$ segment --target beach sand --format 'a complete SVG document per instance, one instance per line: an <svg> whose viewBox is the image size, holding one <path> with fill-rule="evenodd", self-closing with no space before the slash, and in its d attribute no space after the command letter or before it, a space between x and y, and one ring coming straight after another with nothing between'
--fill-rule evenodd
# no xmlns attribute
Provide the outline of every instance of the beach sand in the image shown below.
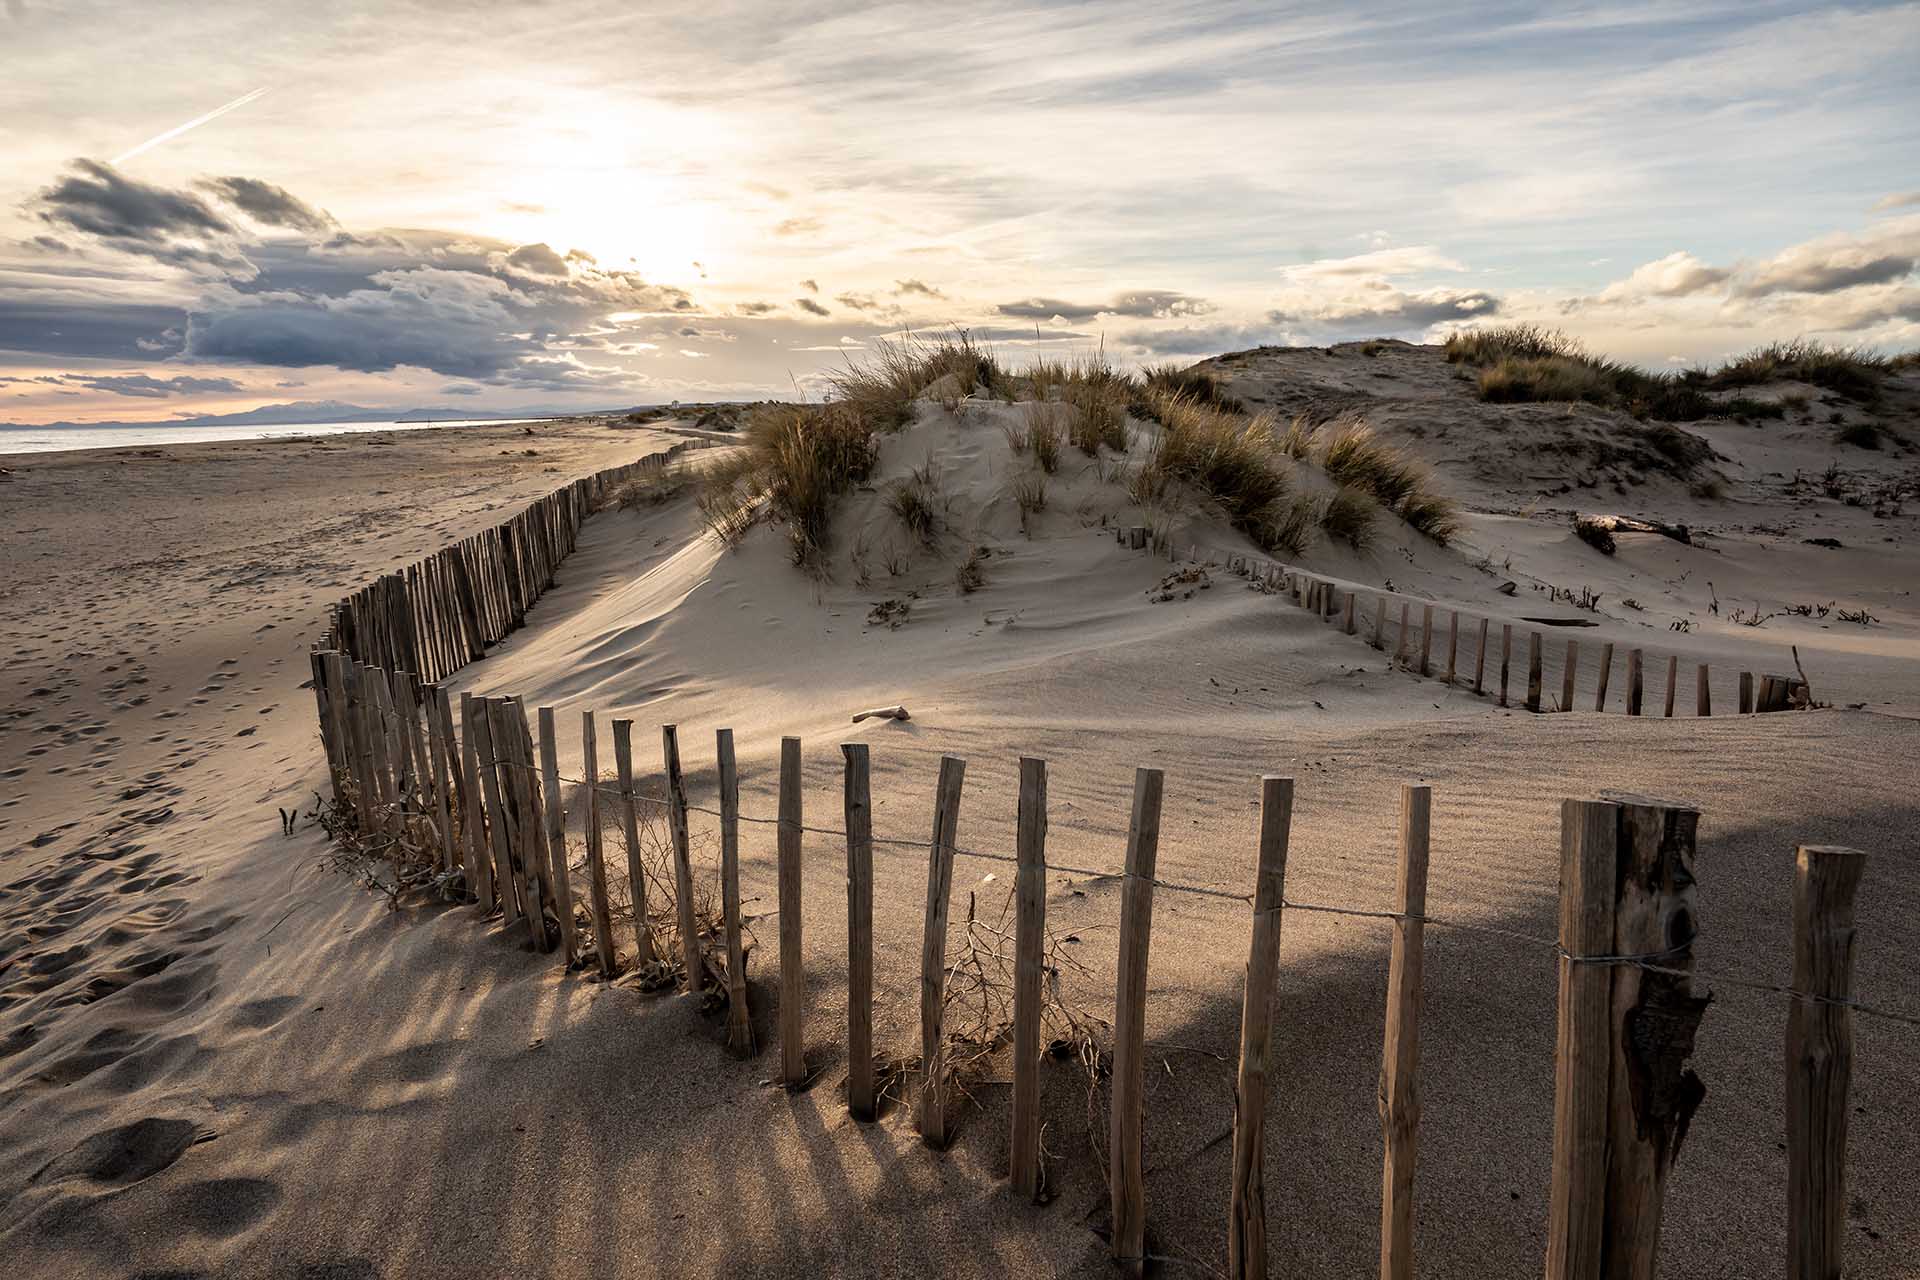
<svg viewBox="0 0 1920 1280"><path fill-rule="evenodd" d="M693 1002L569 972L462 905L387 902L331 870L317 826L282 837L276 807L309 806L324 780L304 657L332 598L578 475L635 458L671 437L640 429L559 425L395 434L389 443L172 447L152 456L21 459L6 490L0 829L0 1034L0 1243L20 1276L1105 1275L1104 1113L1071 1063L1044 1072L1051 1203L1020 1204L1005 1185L1009 1101L1003 1053L960 1114L951 1150L927 1150L901 1108L866 1126L845 1115L845 847L828 834L805 838L808 1091L773 1087L773 832L749 823L741 847L760 1056L736 1061ZM1095 493L1067 477L1030 540L994 495L1007 482L998 405L934 411L885 447L888 476L936 451L972 495L965 540L992 546L985 590L962 596L940 557L901 575L921 592L898 631L864 623L895 583L800 578L770 530L724 551L683 502L598 515L524 628L452 684L562 709L562 772L579 776L578 710L633 717L640 768L658 770L658 724L677 722L695 805L713 804L713 729L736 730L746 814L771 817L780 736L803 738L808 824L840 825L840 741L872 743L876 834L924 841L940 755L968 759L959 842L972 851L1011 853L1018 756L1050 760L1051 863L1118 869L1135 766L1166 770L1160 876L1238 894L1251 888L1261 773L1297 779L1288 897L1372 909L1391 907L1402 783L1434 787L1431 913L1540 940L1554 936L1560 799L1625 788L1699 806L1700 970L1787 981L1792 853L1796 843L1852 844L1873 854L1859 896L1858 998L1913 1010L1917 625L1900 547L1832 550L1730 531L1711 549L1636 534L1608 561L1471 473L1445 472L1479 512L1455 552L1392 530L1370 557L1324 549L1308 561L1326 575L1481 609L1549 610L1534 581L1638 594L1647 620L1604 616L1580 640L1684 647L1724 672L1787 669L1796 642L1826 712L1703 720L1524 714L1387 667L1381 654L1226 574L1189 598L1151 602L1167 563L1116 546ZM1421 1275L1474 1278L1539 1272L1552 1130L1555 955L1537 942L1437 927L1428 930L1417 1233ZM1289 912L1277 991L1265 1184L1275 1273L1350 1278L1376 1267L1380 1139L1375 1107L1388 931L1383 921ZM1146 1161L1150 1247L1168 1276L1223 1268L1234 1072L1250 910L1238 900L1165 891L1156 894L1147 1016ZM1714 993L1695 1059L1708 1090L1668 1188L1663 1264L1669 1274L1735 1278L1777 1272L1786 1242L1781 996L1700 979ZM1920 1254L1916 1028L1861 1016L1851 1124L1849 1275L1909 1277ZM882 844L875 852L876 1042L889 1054L915 1049L925 850ZM1809 598L1834 574L1883 621L1850 631L1799 618L1734 629L1686 585L1707 557L1739 587L1805 571ZM1062 977L1073 1003L1111 1019L1119 879L1054 873L1048 922L1083 967ZM955 869L955 921L998 913L1012 868L963 855ZM843 545L880 537L877 493L852 500ZM1516 602L1469 559L1498 550L1534 598ZM913 719L849 725L851 711L898 700ZM711 875L713 822L695 815L695 859ZM1231 539L1195 520L1175 540ZM1743 489L1747 524L1777 518Z"/></svg>

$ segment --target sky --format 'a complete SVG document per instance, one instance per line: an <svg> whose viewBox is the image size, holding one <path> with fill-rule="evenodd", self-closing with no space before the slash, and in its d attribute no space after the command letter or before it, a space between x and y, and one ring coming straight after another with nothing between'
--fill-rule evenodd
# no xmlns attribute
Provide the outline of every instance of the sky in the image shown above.
<svg viewBox="0 0 1920 1280"><path fill-rule="evenodd" d="M1015 364L1039 351L1100 350L1122 365L1380 335L1432 341L1461 326L1523 320L1565 329L1596 350L1652 368L1707 363L1763 342L1803 336L1903 351L1920 343L1920 3L1831 7L1709 0L1552 6L1495 3L1367 5L1109 0L1103 3L604 2L0 0L0 422L163 420L300 400L490 412L821 394L825 376L891 335L965 326Z"/></svg>

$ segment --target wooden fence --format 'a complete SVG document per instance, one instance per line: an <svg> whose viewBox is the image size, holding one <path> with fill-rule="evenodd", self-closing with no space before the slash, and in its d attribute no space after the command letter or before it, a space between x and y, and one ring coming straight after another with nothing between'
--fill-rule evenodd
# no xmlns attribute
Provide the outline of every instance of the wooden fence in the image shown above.
<svg viewBox="0 0 1920 1280"><path fill-rule="evenodd" d="M921 1049L913 1121L931 1145L944 1145L953 1119L947 1008L947 907L956 856L1012 864L1016 877L1011 1180L1019 1196L1035 1197L1043 1184L1038 1111L1046 873L1122 879L1108 1136L1113 1261L1128 1275L1144 1270L1147 1208L1142 1158L1146 997L1154 896L1164 891L1238 902L1252 909L1226 1222L1231 1276L1265 1276L1264 1127L1282 917L1294 910L1387 921L1393 929L1379 1098L1383 1145L1379 1274L1386 1280L1413 1276L1423 944L1428 926L1493 934L1555 953L1558 981L1554 1136L1545 1270L1550 1280L1655 1275L1666 1172L1702 1089L1686 1065L1708 999L1693 992L1694 978L1785 993L1793 1001L1786 1039L1790 1277L1833 1280L1842 1270L1847 1106L1855 1009L1918 1024L1920 1020L1852 1001L1853 899L1865 858L1853 850L1805 845L1796 850L1791 989L1694 968L1696 809L1637 796L1563 801L1559 936L1546 939L1430 915L1425 906L1431 797L1427 786L1403 787L1397 897L1392 911L1293 901L1284 895L1294 780L1261 778L1256 882L1244 892L1156 877L1164 778L1158 769L1137 769L1122 871L1072 867L1047 861L1047 762L1021 759L1015 854L963 849L954 842L966 762L943 757L928 841L911 843L929 859L920 982ZM774 815L741 813L731 730L717 732L718 810L689 804L676 726L661 726L663 795L640 794L634 780L630 721L614 719L615 781L601 781L595 713L580 715L586 779L561 778L555 712L538 709L539 745L520 699L462 695L457 730L448 690L329 651L316 654L319 721L340 814L365 847L424 862L444 891L527 936L534 948L611 977L621 968L598 806L618 807L634 914L631 965L660 963L650 922L671 920L682 989L726 993L730 1047L752 1049L741 937L738 831L743 821L777 828L779 1078L800 1085L807 981L803 967L802 832L844 840L847 878L849 1110L859 1120L873 1117L873 844L868 746L843 743L844 826L805 823L801 804L801 740L782 739ZM695 921L688 826L693 811L719 819L722 916L717 928ZM671 839L673 905L649 907L636 815L641 804L664 811ZM561 782L576 783L575 811L584 809L586 904L575 906Z"/></svg>
<svg viewBox="0 0 1920 1280"><path fill-rule="evenodd" d="M528 609L552 583L557 565L574 548L581 522L611 493L648 470L657 471L682 452L708 443L689 439L632 463L595 472L537 499L514 516L390 574L384 574L336 604L322 647L348 655L360 663L411 672L424 682L437 682L478 658L521 623Z"/></svg>
<svg viewBox="0 0 1920 1280"><path fill-rule="evenodd" d="M1491 698L1501 707L1517 706L1532 712L1577 710L1590 698L1593 711L1607 712L1616 668L1623 674L1616 703L1625 714L1673 717L1691 707L1694 716L1714 715L1713 677L1710 665L1668 651L1652 668L1664 672L1658 713L1647 707L1649 658L1643 647L1630 647L1617 663L1615 642L1587 642L1584 655L1578 635L1550 639L1538 628L1518 632L1513 621L1497 622L1399 593L1362 588L1259 557L1191 545L1185 559L1241 575L1388 655L1392 666ZM1740 714L1790 710L1809 704L1806 680L1797 676L1735 672L1735 705ZM1116 539L1131 549L1157 551L1177 559L1169 543L1144 526L1118 527ZM1585 670L1594 672L1592 682L1583 684Z"/></svg>

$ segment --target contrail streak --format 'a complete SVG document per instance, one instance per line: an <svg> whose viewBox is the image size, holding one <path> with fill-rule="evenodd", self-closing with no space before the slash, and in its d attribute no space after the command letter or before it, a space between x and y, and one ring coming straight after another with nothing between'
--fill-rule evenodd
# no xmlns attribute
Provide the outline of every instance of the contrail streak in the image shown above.
<svg viewBox="0 0 1920 1280"><path fill-rule="evenodd" d="M228 103L180 125L159 134L114 158L111 163L117 166L164 142L168 141L257 99L269 90L262 86Z"/></svg>

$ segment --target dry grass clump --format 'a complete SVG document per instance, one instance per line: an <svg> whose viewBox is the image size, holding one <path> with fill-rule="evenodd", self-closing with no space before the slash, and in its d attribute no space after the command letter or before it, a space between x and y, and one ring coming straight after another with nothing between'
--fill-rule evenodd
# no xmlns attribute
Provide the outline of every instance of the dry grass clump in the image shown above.
<svg viewBox="0 0 1920 1280"><path fill-rule="evenodd" d="M953 397L964 398L979 384L992 392L1000 388L1007 378L992 351L975 343L966 329L955 329L935 342L911 336L897 340L878 339L867 355L829 378L833 402L846 405L874 432L896 431L912 421L914 400L945 377Z"/></svg>
<svg viewBox="0 0 1920 1280"><path fill-rule="evenodd" d="M1617 371L1606 363L1582 356L1509 357L1504 357L1482 369L1478 379L1479 398L1490 403L1516 403L1545 401L1584 402L1605 405L1615 402L1618 392Z"/></svg>
<svg viewBox="0 0 1920 1280"><path fill-rule="evenodd" d="M1309 495L1297 494L1269 504L1246 531L1261 547L1290 555L1300 555L1311 545L1315 527L1318 522L1320 503Z"/></svg>
<svg viewBox="0 0 1920 1280"><path fill-rule="evenodd" d="M1427 477L1424 469L1400 450L1380 439L1369 425L1357 417L1345 416L1328 425L1320 452L1320 465L1334 481L1369 495L1384 507L1395 509L1422 486Z"/></svg>
<svg viewBox="0 0 1920 1280"><path fill-rule="evenodd" d="M1412 528L1444 547L1463 530L1464 524L1459 507L1452 499L1422 488L1404 500L1399 510L1401 516Z"/></svg>
<svg viewBox="0 0 1920 1280"><path fill-rule="evenodd" d="M962 594L970 594L986 585L984 566L990 553L987 547L974 546L956 568L956 588Z"/></svg>
<svg viewBox="0 0 1920 1280"><path fill-rule="evenodd" d="M850 404L831 402L823 405L768 405L755 412L747 432L758 478L772 515L786 524L793 557L797 564L815 564L828 547L833 501L841 491L869 477L876 460L876 450L864 417Z"/></svg>
<svg viewBox="0 0 1920 1280"><path fill-rule="evenodd" d="M1105 370L1104 375L1071 380L1064 389L1063 399L1075 409L1075 417L1069 429L1069 436L1073 444L1089 456L1096 456L1103 445L1116 452L1126 452L1128 444L1126 425L1127 384L1110 370Z"/></svg>
<svg viewBox="0 0 1920 1280"><path fill-rule="evenodd" d="M636 478L625 483L609 495L605 505L626 509L661 505L687 492L694 487L700 476L691 466L683 462L643 472Z"/></svg>
<svg viewBox="0 0 1920 1280"><path fill-rule="evenodd" d="M1143 392L1154 392L1182 397L1210 408L1229 413L1243 413L1245 409L1241 401L1226 393L1220 380L1209 372L1196 368L1182 368L1170 362L1165 364L1145 366L1141 371L1137 387Z"/></svg>
<svg viewBox="0 0 1920 1280"><path fill-rule="evenodd" d="M1703 384L1717 389L1752 386L1775 380L1803 381L1855 399L1870 400L1877 396L1882 379L1896 368L1893 359L1860 347L1840 347L1807 339L1770 343L1741 355L1711 373L1699 376Z"/></svg>
<svg viewBox="0 0 1920 1280"><path fill-rule="evenodd" d="M907 479L897 482L889 489L886 504L888 509L907 531L924 545L930 547L936 544L942 526L946 505L933 464L932 461L913 471Z"/></svg>
<svg viewBox="0 0 1920 1280"><path fill-rule="evenodd" d="M1355 551L1365 550L1371 543L1379 507L1370 495L1350 486L1342 485L1321 500L1318 515L1319 525L1330 539L1347 542Z"/></svg>
<svg viewBox="0 0 1920 1280"><path fill-rule="evenodd" d="M1037 463L1046 474L1055 474L1059 465L1061 444L1067 433L1068 423L1072 416L1072 408L1057 401L1035 401L1024 407L1025 425L1007 429L1007 436L1016 454L1032 453Z"/></svg>
<svg viewBox="0 0 1920 1280"><path fill-rule="evenodd" d="M1028 475L1015 482L1012 492L1020 513L1022 530L1030 535L1029 521L1031 517L1046 509L1048 496L1047 482L1044 476Z"/></svg>
<svg viewBox="0 0 1920 1280"><path fill-rule="evenodd" d="M1530 360L1555 358L1584 359L1587 354L1579 342L1563 332L1532 324L1511 324L1466 330L1450 335L1445 342L1444 351L1448 362L1487 366L1508 359Z"/></svg>
<svg viewBox="0 0 1920 1280"><path fill-rule="evenodd" d="M736 546L751 526L757 514L761 493L758 459L752 450L741 450L730 454L702 471L696 506L706 527L727 546Z"/></svg>
<svg viewBox="0 0 1920 1280"><path fill-rule="evenodd" d="M1295 414L1284 433L1278 435L1281 450L1296 460L1306 460L1312 452L1319 434L1319 428L1310 422L1306 414Z"/></svg>
<svg viewBox="0 0 1920 1280"><path fill-rule="evenodd" d="M1288 546L1281 538L1295 523L1288 509L1292 478L1277 448L1268 419L1245 420L1173 394L1152 393L1152 413L1163 425L1149 461L1130 480L1130 489L1136 493L1157 491L1167 480L1178 480L1200 490L1221 507L1230 522L1269 548Z"/></svg>

